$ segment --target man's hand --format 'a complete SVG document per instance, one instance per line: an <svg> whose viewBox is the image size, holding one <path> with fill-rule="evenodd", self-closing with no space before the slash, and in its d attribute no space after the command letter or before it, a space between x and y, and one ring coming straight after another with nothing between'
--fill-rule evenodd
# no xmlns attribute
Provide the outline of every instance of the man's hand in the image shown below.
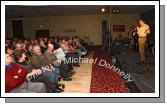
<svg viewBox="0 0 167 105"><path fill-rule="evenodd" d="M137 32L139 30L139 26L137 26L136 30L137 28Z"/></svg>
<svg viewBox="0 0 167 105"><path fill-rule="evenodd" d="M55 69L56 68L51 65L50 68L51 71L54 71Z"/></svg>
<svg viewBox="0 0 167 105"><path fill-rule="evenodd" d="M52 52L55 54L58 52L55 50Z"/></svg>
<svg viewBox="0 0 167 105"><path fill-rule="evenodd" d="M36 70L36 71L38 75L41 75L42 73L43 72L39 69Z"/></svg>
<svg viewBox="0 0 167 105"><path fill-rule="evenodd" d="M61 64L61 60L59 59L58 58L55 62L55 64Z"/></svg>
<svg viewBox="0 0 167 105"><path fill-rule="evenodd" d="M28 78L32 76L33 75L32 72L30 74L29 72L26 76L26 78Z"/></svg>
<svg viewBox="0 0 167 105"><path fill-rule="evenodd" d="M39 69L33 69L31 73L34 75L41 75L42 73L43 72Z"/></svg>

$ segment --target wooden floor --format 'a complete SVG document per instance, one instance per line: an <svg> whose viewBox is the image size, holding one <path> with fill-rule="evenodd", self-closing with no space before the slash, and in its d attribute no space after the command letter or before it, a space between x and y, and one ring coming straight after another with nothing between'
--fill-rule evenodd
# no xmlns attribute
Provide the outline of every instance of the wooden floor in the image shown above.
<svg viewBox="0 0 167 105"><path fill-rule="evenodd" d="M80 63L80 67L74 67L75 75L73 75L72 80L73 81L64 81L65 86L64 93L89 93L90 91L91 75L92 68L92 64L88 63ZM89 54L91 55L86 56L86 58L91 58L93 57L93 53Z"/></svg>

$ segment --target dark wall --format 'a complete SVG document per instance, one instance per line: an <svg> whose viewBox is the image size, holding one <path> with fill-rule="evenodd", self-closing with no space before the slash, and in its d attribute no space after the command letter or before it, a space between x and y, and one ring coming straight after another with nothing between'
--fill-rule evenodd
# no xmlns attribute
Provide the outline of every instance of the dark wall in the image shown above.
<svg viewBox="0 0 167 105"><path fill-rule="evenodd" d="M12 23L13 35L15 38L23 38L24 37L23 34L23 21L21 20L12 20Z"/></svg>
<svg viewBox="0 0 167 105"><path fill-rule="evenodd" d="M148 43L150 44L154 43L155 37L155 9L148 11L141 14L140 18L144 20L150 27L150 35L148 37ZM158 26L158 28L159 28L159 27Z"/></svg>

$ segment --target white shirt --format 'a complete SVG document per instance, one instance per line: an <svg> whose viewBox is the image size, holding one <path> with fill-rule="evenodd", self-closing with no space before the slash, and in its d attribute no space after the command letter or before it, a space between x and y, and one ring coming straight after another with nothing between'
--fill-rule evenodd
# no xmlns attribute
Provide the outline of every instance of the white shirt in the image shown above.
<svg viewBox="0 0 167 105"><path fill-rule="evenodd" d="M148 25L146 24L142 25L144 26L138 27L137 28L137 33L139 37L147 37L147 34L150 34L150 29Z"/></svg>
<svg viewBox="0 0 167 105"><path fill-rule="evenodd" d="M65 55L62 49L63 48L58 48L57 50L53 52L56 56L58 59L62 60L66 60Z"/></svg>

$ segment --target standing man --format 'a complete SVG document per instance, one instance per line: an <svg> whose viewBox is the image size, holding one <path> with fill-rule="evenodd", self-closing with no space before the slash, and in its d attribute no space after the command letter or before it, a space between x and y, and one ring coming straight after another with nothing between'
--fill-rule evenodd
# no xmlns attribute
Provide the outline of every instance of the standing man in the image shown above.
<svg viewBox="0 0 167 105"><path fill-rule="evenodd" d="M148 34L150 34L150 29L148 25L141 19L139 21L139 25L141 25L137 27L137 33L139 37L138 40L139 48L140 60L140 64L141 64L145 63L145 47L147 39Z"/></svg>

